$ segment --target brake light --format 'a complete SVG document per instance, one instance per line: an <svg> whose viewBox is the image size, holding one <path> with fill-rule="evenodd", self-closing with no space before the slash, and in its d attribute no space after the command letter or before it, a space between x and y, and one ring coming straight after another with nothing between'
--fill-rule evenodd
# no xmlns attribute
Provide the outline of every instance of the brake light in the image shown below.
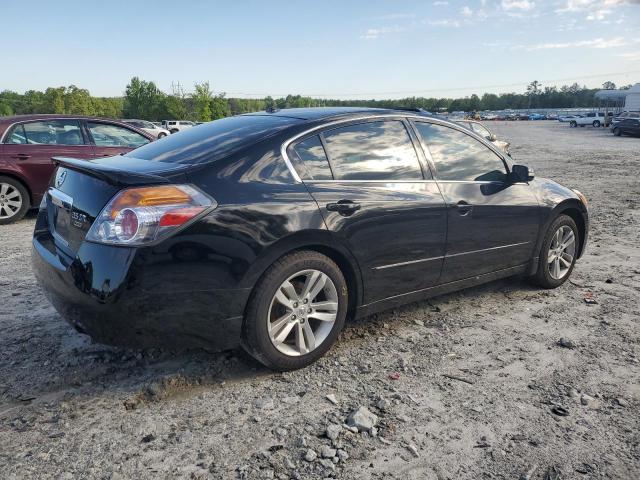
<svg viewBox="0 0 640 480"><path fill-rule="evenodd" d="M121 191L104 207L87 234L87 240L101 243L121 245L144 245L168 236L206 211L216 207L218 203L191 185L163 185L161 186L129 188Z"/></svg>

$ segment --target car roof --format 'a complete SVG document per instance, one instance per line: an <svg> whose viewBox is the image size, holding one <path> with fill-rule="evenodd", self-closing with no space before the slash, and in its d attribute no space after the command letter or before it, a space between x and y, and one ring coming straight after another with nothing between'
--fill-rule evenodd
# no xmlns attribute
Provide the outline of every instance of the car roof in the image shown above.
<svg viewBox="0 0 640 480"><path fill-rule="evenodd" d="M366 107L310 107L308 108L294 108L278 109L271 111L265 111L248 113L243 115L264 115L286 117L310 121L327 119L337 117L343 117L365 115L371 115L389 113L400 113L404 114L411 113L421 114L418 110L402 109L368 108Z"/></svg>
<svg viewBox="0 0 640 480"><path fill-rule="evenodd" d="M63 114L24 114L22 115L17 115L2 117L0 117L0 123L5 124L9 124L19 122L35 120L45 120L61 118L96 120L119 123L123 122L120 120L95 116L94 116Z"/></svg>

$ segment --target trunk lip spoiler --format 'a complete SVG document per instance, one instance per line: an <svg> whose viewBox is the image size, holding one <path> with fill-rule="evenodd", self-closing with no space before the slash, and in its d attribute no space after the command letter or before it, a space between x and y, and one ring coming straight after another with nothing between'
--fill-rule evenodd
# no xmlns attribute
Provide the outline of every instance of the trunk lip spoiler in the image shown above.
<svg viewBox="0 0 640 480"><path fill-rule="evenodd" d="M95 163L89 160L85 160L60 156L56 156L51 158L56 166L60 166L84 173L103 180L110 184L117 186L128 186L152 184L165 183L171 183L168 179L158 175L146 173L128 171L117 169L101 163Z"/></svg>

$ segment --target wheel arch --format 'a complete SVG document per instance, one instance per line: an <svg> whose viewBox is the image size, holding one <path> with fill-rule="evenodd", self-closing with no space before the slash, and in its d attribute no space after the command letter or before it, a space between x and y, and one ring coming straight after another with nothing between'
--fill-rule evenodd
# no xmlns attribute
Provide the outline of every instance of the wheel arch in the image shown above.
<svg viewBox="0 0 640 480"><path fill-rule="evenodd" d="M540 254L540 252L545 235L550 225L559 215L564 214L570 216L575 222L579 231L578 258L582 256L586 244L588 229L588 221L587 214L582 203L578 200L573 198L564 200L554 207L548 215L546 220L539 233L535 250L537 258Z"/></svg>
<svg viewBox="0 0 640 480"><path fill-rule="evenodd" d="M315 230L295 233L279 240L262 252L247 272L243 281L246 286L254 288L272 264L284 256L297 251L310 250L323 254L336 263L342 272L349 288L349 298L348 315L353 315L357 307L362 304L363 292L363 284L361 271L358 262L341 238L331 232L324 230Z"/></svg>
<svg viewBox="0 0 640 480"><path fill-rule="evenodd" d="M20 183L27 191L29 196L30 204L30 208L34 207L35 201L34 194L27 181L20 175L13 171L0 170L0 176L8 177Z"/></svg>

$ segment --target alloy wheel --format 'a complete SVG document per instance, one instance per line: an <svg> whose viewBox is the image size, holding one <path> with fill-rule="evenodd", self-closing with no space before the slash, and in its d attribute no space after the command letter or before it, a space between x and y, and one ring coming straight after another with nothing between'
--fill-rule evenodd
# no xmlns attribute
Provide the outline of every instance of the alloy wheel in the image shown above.
<svg viewBox="0 0 640 480"><path fill-rule="evenodd" d="M295 273L282 283L272 298L267 319L267 325L270 339L275 348L280 352L289 356L299 356L307 354L316 349L329 336L337 319L338 307L338 294L334 283L329 276L319 270L308 269Z"/></svg>
<svg viewBox="0 0 640 480"><path fill-rule="evenodd" d="M572 229L566 225L562 225L555 233L552 238L547 257L548 263L549 273L552 278L558 280L564 278L572 267L576 249L575 235Z"/></svg>
<svg viewBox="0 0 640 480"><path fill-rule="evenodd" d="M7 183L0 183L0 219L7 219L13 217L21 210L23 202L22 196L19 190L12 185Z"/></svg>

